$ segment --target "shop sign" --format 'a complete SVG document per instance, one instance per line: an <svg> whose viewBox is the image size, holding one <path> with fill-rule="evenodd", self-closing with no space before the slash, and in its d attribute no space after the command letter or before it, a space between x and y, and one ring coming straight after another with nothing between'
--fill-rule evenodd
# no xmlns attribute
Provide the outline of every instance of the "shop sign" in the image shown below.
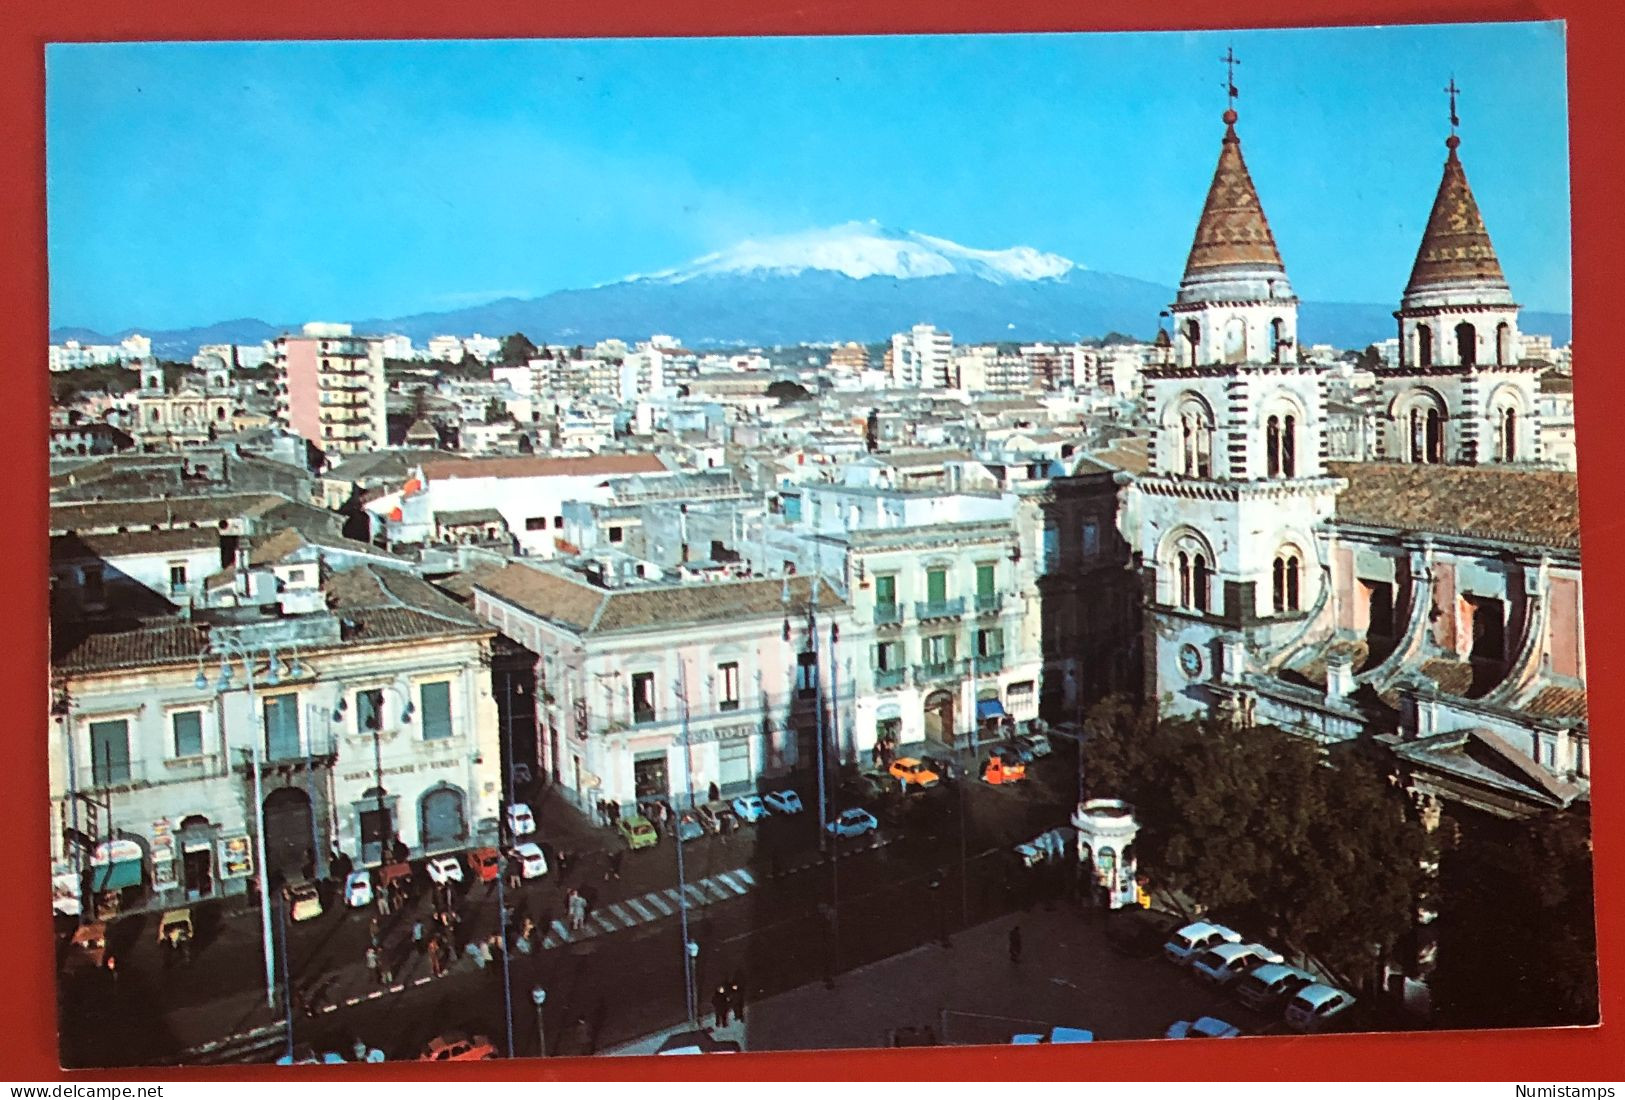
<svg viewBox="0 0 1625 1100"><path fill-rule="evenodd" d="M140 846L133 841L125 839L115 839L98 844L92 852L91 861L92 866L97 866L143 859L144 854Z"/></svg>
<svg viewBox="0 0 1625 1100"><path fill-rule="evenodd" d="M220 843L220 873L222 878L242 878L253 874L253 860L250 847L249 838L246 834L224 837Z"/></svg>
<svg viewBox="0 0 1625 1100"><path fill-rule="evenodd" d="M759 723L753 722L745 722L691 730L686 738L690 745L709 743L715 741L735 740L752 736L761 731Z"/></svg>
<svg viewBox="0 0 1625 1100"><path fill-rule="evenodd" d="M172 859L165 859L161 861L155 858L152 870L152 881L154 889L161 890L173 888L176 884L175 866Z"/></svg>

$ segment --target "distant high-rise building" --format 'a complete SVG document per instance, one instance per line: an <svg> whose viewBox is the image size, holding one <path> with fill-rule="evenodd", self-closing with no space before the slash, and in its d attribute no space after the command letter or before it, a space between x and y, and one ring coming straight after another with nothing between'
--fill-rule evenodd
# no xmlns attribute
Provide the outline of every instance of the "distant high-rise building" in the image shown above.
<svg viewBox="0 0 1625 1100"><path fill-rule="evenodd" d="M839 373L859 373L869 368L869 356L866 348L857 342L836 346L832 351L829 364L832 370Z"/></svg>
<svg viewBox="0 0 1625 1100"><path fill-rule="evenodd" d="M917 324L907 333L893 334L889 370L893 386L907 388L953 388L953 342L951 334L939 331L931 324Z"/></svg>
<svg viewBox="0 0 1625 1100"><path fill-rule="evenodd" d="M280 423L330 453L348 453L380 449L387 445L383 339L353 336L350 325L310 323L300 335L283 335L275 343L278 376L277 413Z"/></svg>

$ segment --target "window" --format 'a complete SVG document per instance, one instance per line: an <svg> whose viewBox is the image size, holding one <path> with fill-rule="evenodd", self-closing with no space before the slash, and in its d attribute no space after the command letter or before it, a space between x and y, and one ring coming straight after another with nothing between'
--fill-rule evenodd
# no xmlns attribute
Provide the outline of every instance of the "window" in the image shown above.
<svg viewBox="0 0 1625 1100"><path fill-rule="evenodd" d="M1050 572L1058 568L1060 552L1058 528L1052 524L1046 524L1042 532L1041 559L1043 571Z"/></svg>
<svg viewBox="0 0 1625 1100"><path fill-rule="evenodd" d="M875 646L875 668L880 671L894 671L903 667L904 661L903 644L899 641L888 641L879 643Z"/></svg>
<svg viewBox="0 0 1625 1100"><path fill-rule="evenodd" d="M1441 413L1436 409L1428 409L1426 416L1426 433L1425 440L1426 444L1425 461L1429 463L1438 464L1443 462L1443 429Z"/></svg>
<svg viewBox="0 0 1625 1100"><path fill-rule="evenodd" d="M182 711L173 713L171 718L173 734L173 755L177 758L197 757L202 755L202 711Z"/></svg>
<svg viewBox="0 0 1625 1100"><path fill-rule="evenodd" d="M272 759L284 759L301 755L298 698L296 693L265 698L263 704L266 755Z"/></svg>
<svg viewBox="0 0 1625 1100"><path fill-rule="evenodd" d="M817 654L805 652L797 655L796 687L797 697L803 699L816 697L818 690Z"/></svg>
<svg viewBox="0 0 1625 1100"><path fill-rule="evenodd" d="M1201 331L1199 321L1192 319L1186 322L1184 333L1188 348L1188 365L1194 367L1198 365L1198 351L1200 344Z"/></svg>
<svg viewBox="0 0 1625 1100"><path fill-rule="evenodd" d="M1505 611L1501 601L1483 597L1468 596L1463 598L1471 617L1471 657L1493 661L1505 660Z"/></svg>
<svg viewBox="0 0 1625 1100"><path fill-rule="evenodd" d="M1300 611L1300 563L1297 554L1291 550L1278 553L1273 562L1272 581L1273 606L1276 613Z"/></svg>
<svg viewBox="0 0 1625 1100"><path fill-rule="evenodd" d="M553 528L556 530L561 530L564 526L564 517L561 515L555 515L553 518Z"/></svg>
<svg viewBox="0 0 1625 1100"><path fill-rule="evenodd" d="M93 784L97 786L104 786L129 781L131 773L129 752L128 721L122 720L91 722L90 733Z"/></svg>
<svg viewBox="0 0 1625 1100"><path fill-rule="evenodd" d="M1098 521L1092 518L1083 520L1081 536L1082 553L1085 558L1095 558L1100 552L1099 526Z"/></svg>
<svg viewBox="0 0 1625 1100"><path fill-rule="evenodd" d="M954 661L956 654L956 637L950 634L929 636L923 639L925 663L929 665L942 665Z"/></svg>
<svg viewBox="0 0 1625 1100"><path fill-rule="evenodd" d="M608 541L613 544L617 544L623 541L623 531L621 526L611 526L608 530Z"/></svg>
<svg viewBox="0 0 1625 1100"><path fill-rule="evenodd" d="M1193 395L1181 403L1178 412L1177 434L1178 451L1176 469L1185 476L1207 478L1212 474L1212 444L1213 420L1206 407Z"/></svg>
<svg viewBox="0 0 1625 1100"><path fill-rule="evenodd" d="M654 722L656 713L654 695L654 674L645 672L633 674L631 680L631 701L634 723Z"/></svg>
<svg viewBox="0 0 1625 1100"><path fill-rule="evenodd" d="M978 597L992 597L995 593L995 565L991 563L979 563L976 567L976 593Z"/></svg>
<svg viewBox="0 0 1625 1100"><path fill-rule="evenodd" d="M927 569L927 601L933 604L941 604L947 600L946 588L947 570L943 568Z"/></svg>
<svg viewBox="0 0 1625 1100"><path fill-rule="evenodd" d="M1506 365L1510 363L1512 358L1511 341L1511 328L1505 321L1496 326L1496 361L1498 365Z"/></svg>
<svg viewBox="0 0 1625 1100"><path fill-rule="evenodd" d="M877 607L893 608L896 604L896 576L889 574L875 576L876 596L876 603Z"/></svg>
<svg viewBox="0 0 1625 1100"><path fill-rule="evenodd" d="M1207 612L1209 608L1209 569L1206 557L1199 553L1194 556L1193 569L1193 600L1195 609L1201 612Z"/></svg>
<svg viewBox="0 0 1625 1100"><path fill-rule="evenodd" d="M419 692L423 740L438 740L451 738L453 734L450 697L451 681L434 681L421 684Z"/></svg>
<svg viewBox="0 0 1625 1100"><path fill-rule="evenodd" d="M185 562L169 564L169 581L172 594L185 591L187 584L187 567Z"/></svg>
<svg viewBox="0 0 1625 1100"><path fill-rule="evenodd" d="M1185 609L1207 613L1209 606L1210 572L1209 558L1194 537L1187 536L1181 540L1174 559L1175 579L1175 590L1174 594L1176 605Z"/></svg>
<svg viewBox="0 0 1625 1100"><path fill-rule="evenodd" d="M740 704L739 687L739 666L737 662L728 662L719 665L717 671L717 688L719 709L725 711L737 710Z"/></svg>
<svg viewBox="0 0 1625 1100"><path fill-rule="evenodd" d="M361 734L381 730L384 722L383 709L383 689L368 689L356 692L356 717L357 731Z"/></svg>
<svg viewBox="0 0 1625 1100"><path fill-rule="evenodd" d="M992 657L1001 655L1004 650L1002 629L983 629L976 632L976 653L978 657Z"/></svg>
<svg viewBox="0 0 1625 1100"><path fill-rule="evenodd" d="M1471 366L1476 365L1476 330L1470 322L1462 322L1456 326L1455 331L1457 346L1458 362L1463 366Z"/></svg>
<svg viewBox="0 0 1625 1100"><path fill-rule="evenodd" d="M525 529L529 531L547 530L547 518L540 516L526 517L525 524Z"/></svg>
<svg viewBox="0 0 1625 1100"><path fill-rule="evenodd" d="M1507 407L1497 411L1496 420L1495 459L1500 462L1516 462L1517 452L1517 414L1515 408Z"/></svg>
<svg viewBox="0 0 1625 1100"><path fill-rule="evenodd" d="M1418 350L1418 365L1424 368L1431 367L1433 363L1433 335L1430 327L1426 325L1420 325L1417 330Z"/></svg>
<svg viewBox="0 0 1625 1100"><path fill-rule="evenodd" d="M305 580L305 572L303 568L296 568L288 571L287 578L288 582L292 584L302 584Z"/></svg>

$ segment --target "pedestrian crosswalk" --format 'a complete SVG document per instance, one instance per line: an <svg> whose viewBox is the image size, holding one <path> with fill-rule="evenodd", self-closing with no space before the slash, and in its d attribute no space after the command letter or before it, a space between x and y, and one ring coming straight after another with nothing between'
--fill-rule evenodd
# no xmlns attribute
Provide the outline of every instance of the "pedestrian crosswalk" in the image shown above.
<svg viewBox="0 0 1625 1100"><path fill-rule="evenodd" d="M542 949L551 949L598 936L622 931L676 916L685 904L691 910L744 896L758 885L757 877L747 868L740 868L707 877L685 885L681 892L675 887L649 892L640 896L603 904L592 911L581 928L571 930L563 920L553 920L541 943Z"/></svg>

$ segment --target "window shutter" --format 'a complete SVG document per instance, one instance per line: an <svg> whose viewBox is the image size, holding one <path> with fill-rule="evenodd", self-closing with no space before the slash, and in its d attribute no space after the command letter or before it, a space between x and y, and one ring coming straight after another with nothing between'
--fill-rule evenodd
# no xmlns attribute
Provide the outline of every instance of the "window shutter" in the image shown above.
<svg viewBox="0 0 1625 1100"><path fill-rule="evenodd" d="M450 681L437 681L422 684L420 691L423 736L425 740L447 739L453 735L450 702Z"/></svg>

